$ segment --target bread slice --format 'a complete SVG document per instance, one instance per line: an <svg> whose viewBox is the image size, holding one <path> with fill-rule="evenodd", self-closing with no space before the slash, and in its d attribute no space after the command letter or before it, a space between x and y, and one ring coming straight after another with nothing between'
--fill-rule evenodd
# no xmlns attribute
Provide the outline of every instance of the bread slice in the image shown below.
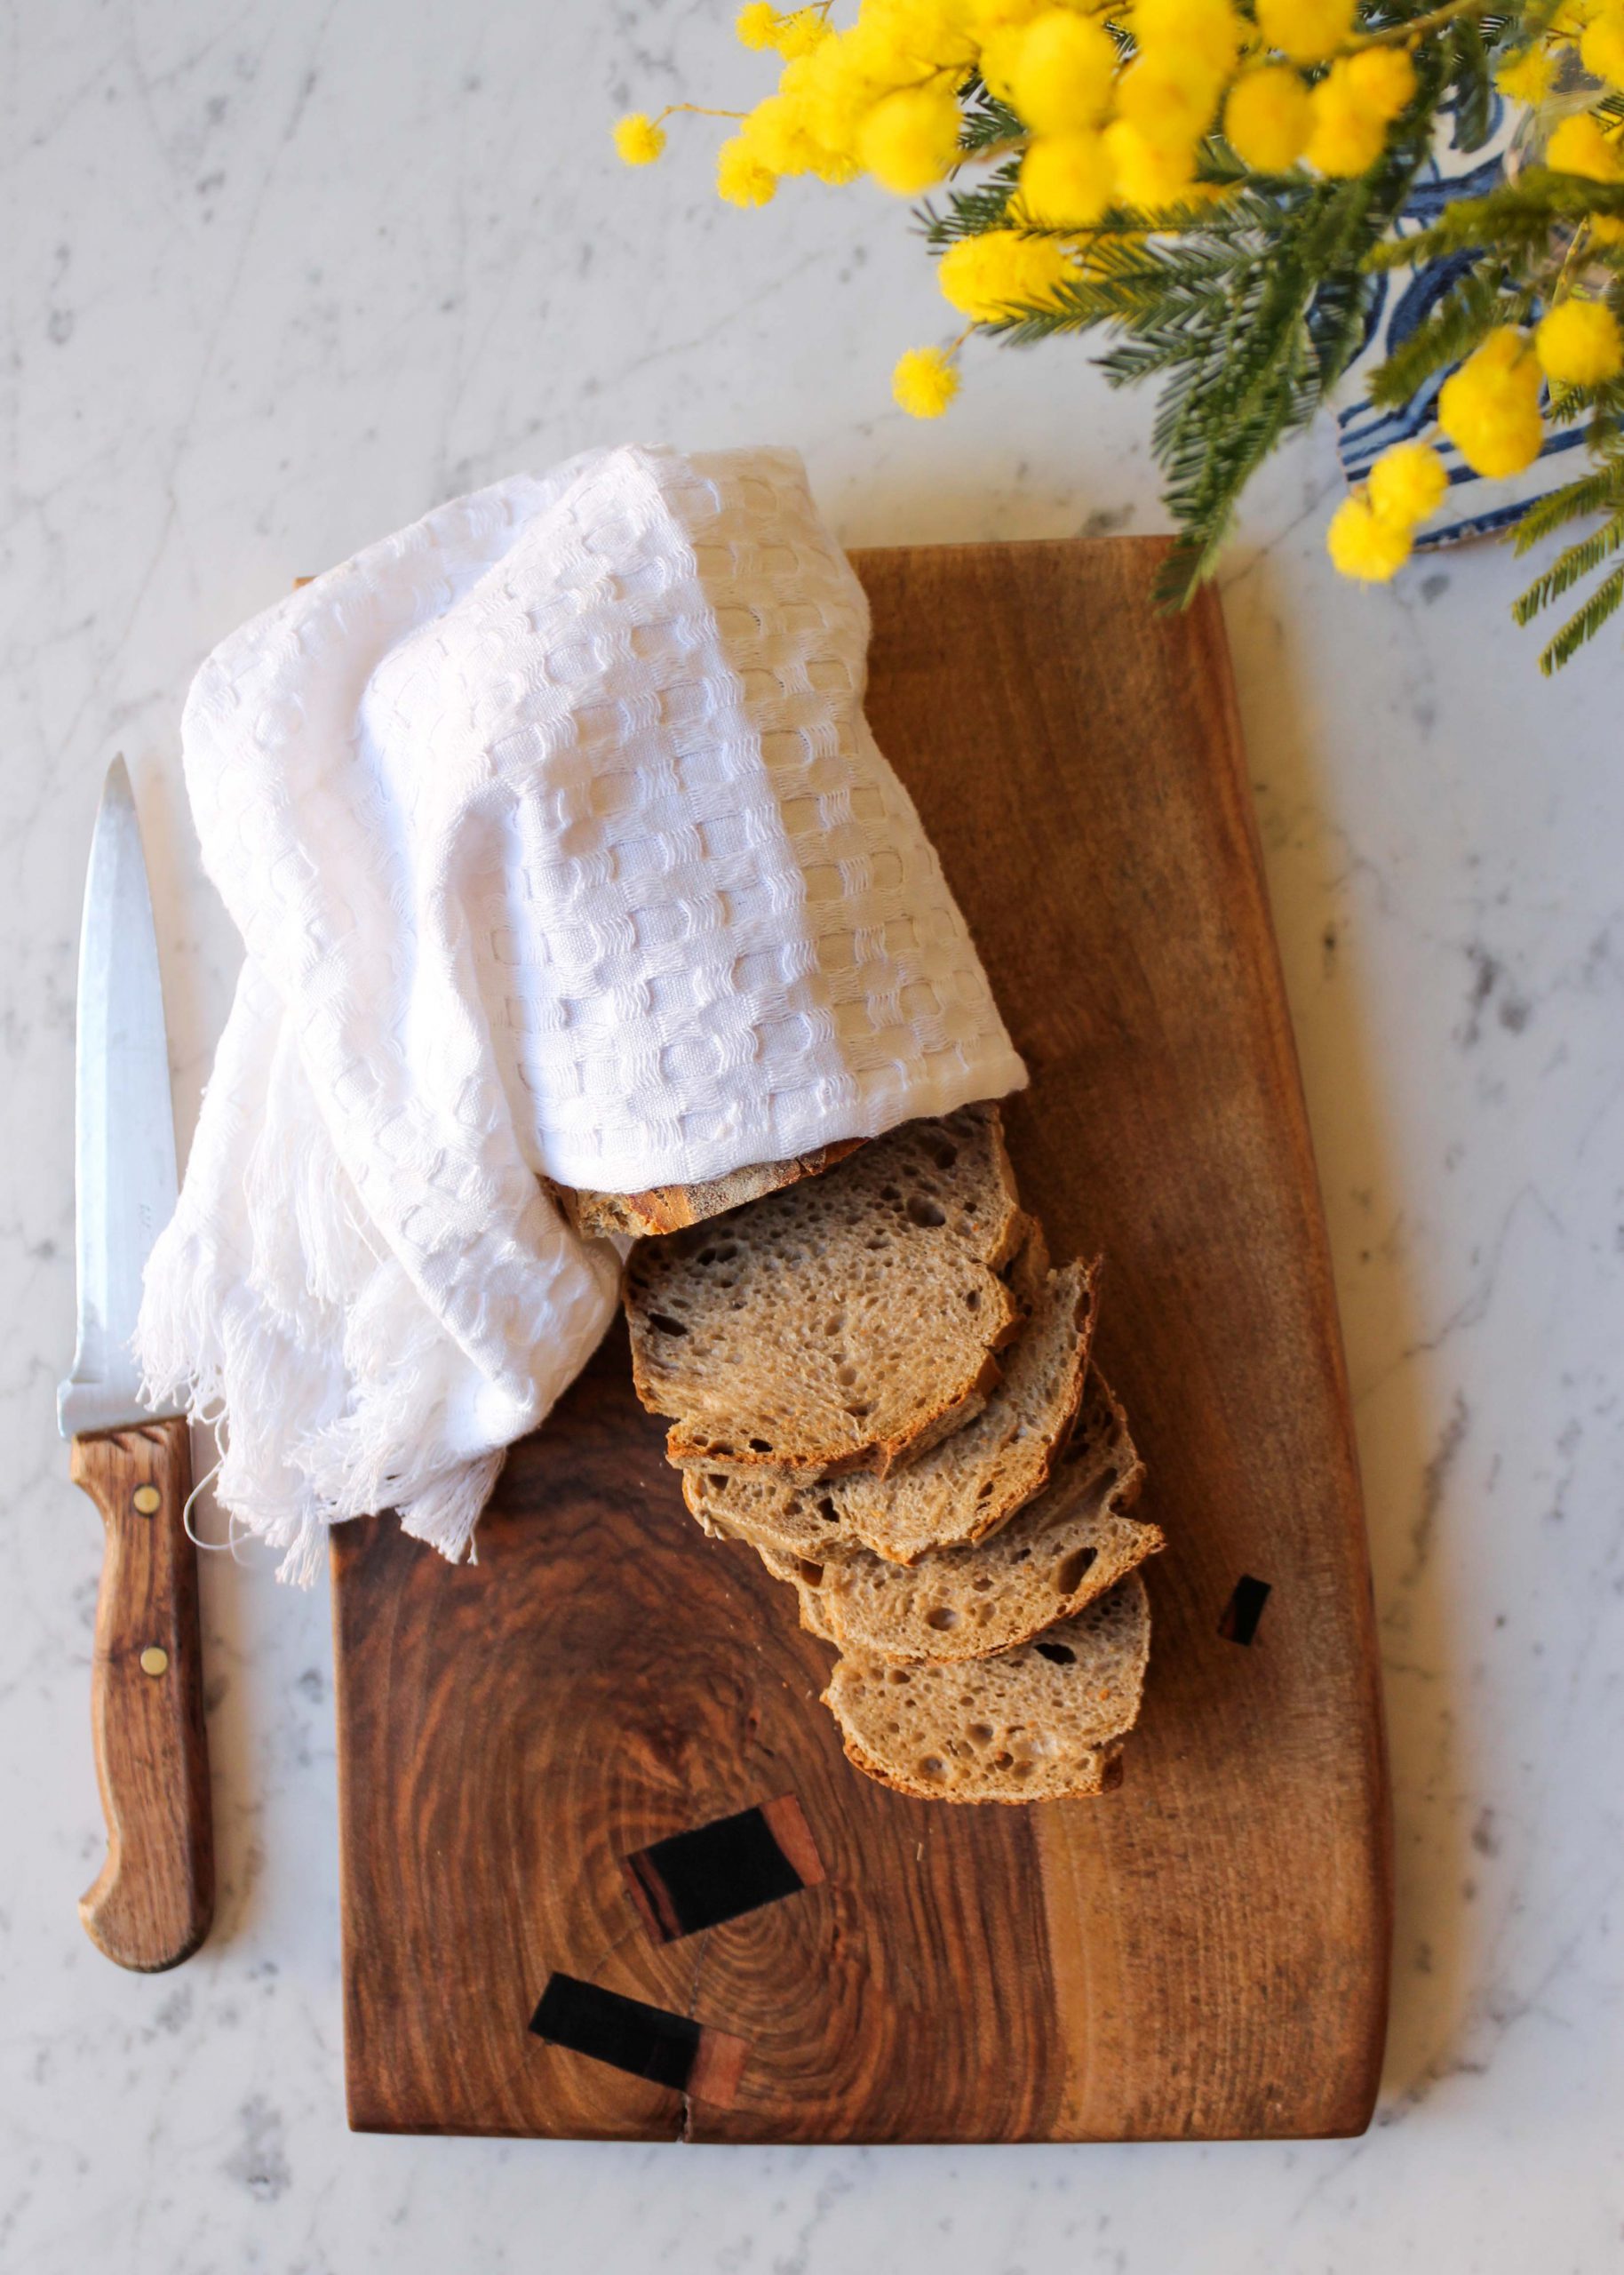
<svg viewBox="0 0 1624 2275"><path fill-rule="evenodd" d="M1019 1326L1021 1305L1001 1274L1026 1237L995 1105L912 1122L871 1142L826 1174L688 1231L638 1244L628 1259L625 1287L636 1389L646 1407L673 1418L666 1452L677 1467L777 1473L808 1481L860 1468L882 1474L919 1455L978 1411L1000 1376L996 1353Z"/></svg>
<svg viewBox="0 0 1624 2275"><path fill-rule="evenodd" d="M795 1588L799 1608L799 1625L804 1632L832 1646L835 1639L823 1615L821 1600L816 1591L798 1585L796 1570L792 1562L776 1560L770 1552L760 1552L761 1561L770 1573Z"/></svg>
<svg viewBox="0 0 1624 2275"><path fill-rule="evenodd" d="M1050 1261L1044 1228L1039 1217L1022 1211L1015 1226L1014 1252L999 1273L1015 1298L1020 1316L1021 1333L1044 1293L1050 1272Z"/></svg>
<svg viewBox="0 0 1624 2275"><path fill-rule="evenodd" d="M838 1561L767 1560L776 1576L794 1581L808 1610L805 1624L825 1633L839 1648L898 1663L970 1661L1012 1648L1079 1612L1165 1545L1160 1529L1127 1515L1145 1475L1119 1405L1097 1372L1091 1376L1083 1417L1049 1488L990 1538L973 1547L937 1549L906 1568L864 1552Z"/></svg>
<svg viewBox="0 0 1624 2275"><path fill-rule="evenodd" d="M1141 1575L1133 1572L1110 1592L1035 1640L971 1666L899 1666L850 1654L838 1661L824 1698L840 1725L847 1756L859 1769L901 1792L924 1799L1017 1803L1097 1795L1120 1780L1120 1745L1138 1714L1150 1647L1150 1608Z"/></svg>
<svg viewBox="0 0 1624 2275"><path fill-rule="evenodd" d="M585 1237L623 1235L650 1238L681 1230L823 1172L854 1152L865 1141L850 1138L780 1161L748 1165L720 1177L623 1194L574 1189L546 1181L575 1229Z"/></svg>
<svg viewBox="0 0 1624 2275"><path fill-rule="evenodd" d="M808 1488L776 1479L692 1468L684 1473L683 1490L691 1513L711 1533L740 1537L783 1557L834 1563L869 1552L903 1566L994 1533L1044 1489L1079 1414L1097 1309L1100 1265L1074 1263L1044 1279L1022 1335L1007 1357L1003 1377L979 1415L911 1465L883 1480L859 1473Z"/></svg>

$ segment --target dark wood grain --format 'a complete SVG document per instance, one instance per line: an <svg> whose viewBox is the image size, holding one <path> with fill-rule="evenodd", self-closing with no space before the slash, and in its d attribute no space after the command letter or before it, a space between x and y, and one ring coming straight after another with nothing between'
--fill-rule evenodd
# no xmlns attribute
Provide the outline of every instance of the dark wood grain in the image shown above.
<svg viewBox="0 0 1624 2275"><path fill-rule="evenodd" d="M92 1740L107 1836L104 1867L78 1907L87 1931L102 1952L123 1967L144 1972L163 1971L188 1958L207 1935L214 1906L214 1869L209 1770L203 1711L195 1549L185 1529L184 1508L192 1485L188 1432L185 1419L167 1419L119 1431L80 1435L71 1444L71 1475L100 1510L106 1532L92 1666Z"/></svg>
<svg viewBox="0 0 1624 2275"><path fill-rule="evenodd" d="M471 1569L453 1571L377 1520L335 1541L348 2106L358 2127L727 2140L975 2140L1303 2135L1357 2131L1369 2120L1383 2040L1391 1890L1385 1774L1363 1517L1324 1232L1214 598L1174 619L1154 612L1155 541L917 549L857 557L875 610L869 715L935 841L1033 1081L1008 1117L1016 1169L1057 1252L1107 1252L1101 1348L1151 1467L1147 1508L1171 1544L1150 1576L1157 1634L1145 1711L1119 1790L1102 1800L1012 1809L924 1804L876 1787L846 1766L818 1694L830 1661L747 1550L707 1543L684 1516L657 1424L636 1409L617 1333L545 1430L513 1453ZM791 1791L826 1868L824 1882L697 1936L657 1945L638 1919L620 1859L650 1841ZM528 2036L527 2023L551 1970L571 1973L744 2038L750 2048L731 2108L651 2085ZM1270 1584L1269 1606L1249 1646L1218 1632L1242 1574Z"/></svg>

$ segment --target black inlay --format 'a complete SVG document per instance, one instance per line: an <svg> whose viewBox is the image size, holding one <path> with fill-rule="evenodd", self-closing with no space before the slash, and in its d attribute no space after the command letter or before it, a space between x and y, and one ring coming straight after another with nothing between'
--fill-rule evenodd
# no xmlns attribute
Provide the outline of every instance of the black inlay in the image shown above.
<svg viewBox="0 0 1624 2275"><path fill-rule="evenodd" d="M761 1808L752 1808L700 1827L665 1838L625 1859L655 1916L662 1940L669 1941L724 1922L800 1891L808 1883L783 1850Z"/></svg>
<svg viewBox="0 0 1624 2275"><path fill-rule="evenodd" d="M584 2055L634 2075L678 2090L686 2088L700 2044L701 2026L692 2019L628 1998L561 1973L552 1974L530 2023L530 2031L548 2042Z"/></svg>
<svg viewBox="0 0 1624 2275"><path fill-rule="evenodd" d="M1271 1592L1270 1584L1244 1574L1237 1585L1219 1624L1218 1632L1222 1638L1248 1647L1253 1641L1267 1600Z"/></svg>

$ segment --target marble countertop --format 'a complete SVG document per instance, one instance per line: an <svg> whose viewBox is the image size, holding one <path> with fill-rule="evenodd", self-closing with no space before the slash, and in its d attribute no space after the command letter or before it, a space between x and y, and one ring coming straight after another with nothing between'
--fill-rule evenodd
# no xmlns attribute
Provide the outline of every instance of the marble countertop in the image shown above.
<svg viewBox="0 0 1624 2275"><path fill-rule="evenodd" d="M4 954L0 1393L15 1457L0 1704L0 2270L316 2275L616 2265L747 2275L874 2268L1010 2275L1056 2265L1134 2275L1612 2269L1624 2253L1624 1968L1620 1959L1624 1688L1624 772L1618 637L1549 687L1507 616L1517 567L1492 548L1437 557L1370 595L1336 585L1320 544L1337 474L1323 427L1269 471L1228 563L1224 590L1262 829L1329 1215L1366 1480L1395 1773L1400 1908L1390 2054L1378 2122L1362 2141L1286 2146L751 2151L352 2138L342 2120L330 1650L325 1599L276 1588L265 1560L209 1557L203 1576L222 1902L211 1943L170 1977L121 1976L89 1946L74 1910L102 1854L85 1706L100 1531L53 1434L53 1388L72 1340L71 1033L77 914L89 827L107 758L129 755L155 874L184 1133L235 970L235 940L195 866L176 748L183 690L212 641L310 571L462 489L601 441L792 442L843 537L856 544L1158 528L1147 401L1111 395L1076 348L976 355L953 415L923 427L889 405L895 354L942 331L927 267L894 206L808 188L752 216L714 204L703 124L657 174L629 175L606 152L607 123L632 100L748 98L757 81L716 6L290 0L277 9L62 4L13 12L4 78L6 216L0 923Z"/></svg>

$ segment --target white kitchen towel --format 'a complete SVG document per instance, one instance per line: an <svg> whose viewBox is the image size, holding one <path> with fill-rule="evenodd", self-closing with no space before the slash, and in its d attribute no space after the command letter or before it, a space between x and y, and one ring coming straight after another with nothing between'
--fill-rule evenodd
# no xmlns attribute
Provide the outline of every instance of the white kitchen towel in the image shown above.
<svg viewBox="0 0 1624 2275"><path fill-rule="evenodd" d="M450 503L297 591L221 643L195 681L182 725L186 777L206 865L243 938L247 959L203 1106L177 1214L151 1256L137 1345L153 1397L182 1401L220 1431L219 1499L308 1578L329 1523L386 1506L453 1559L464 1553L507 1445L539 1422L600 1340L617 1298L616 1249L577 1238L537 1177L616 1192L708 1177L1017 1089L1025 1079L933 849L863 717L869 614L860 584L816 512L796 454L766 448L705 457L634 446L599 451Z"/></svg>

